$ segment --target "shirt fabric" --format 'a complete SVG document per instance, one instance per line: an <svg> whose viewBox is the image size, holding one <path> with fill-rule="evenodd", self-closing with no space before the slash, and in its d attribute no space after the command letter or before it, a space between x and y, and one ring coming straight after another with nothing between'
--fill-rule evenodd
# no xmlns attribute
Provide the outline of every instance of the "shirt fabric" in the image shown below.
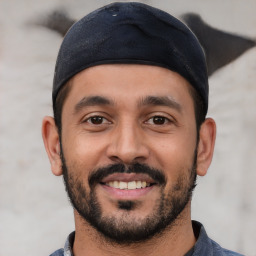
<svg viewBox="0 0 256 256"><path fill-rule="evenodd" d="M188 252L183 256L245 256L243 255L223 248L218 244L209 238L202 224L196 221L192 221L194 232L197 233L198 231L198 236L197 241L194 247ZM65 244L64 248L56 251L52 254L49 256L74 256L72 252L72 248L75 236L75 232L72 232L68 237Z"/></svg>

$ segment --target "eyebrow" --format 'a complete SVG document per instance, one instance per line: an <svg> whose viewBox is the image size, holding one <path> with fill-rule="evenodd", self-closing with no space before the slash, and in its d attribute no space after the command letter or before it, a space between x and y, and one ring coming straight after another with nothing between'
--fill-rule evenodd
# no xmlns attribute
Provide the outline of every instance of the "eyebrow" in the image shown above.
<svg viewBox="0 0 256 256"><path fill-rule="evenodd" d="M113 101L110 100L104 97L100 96L91 96L89 97L85 97L83 98L75 105L74 110L74 114L78 113L81 110L86 107L100 105L114 105Z"/></svg>
<svg viewBox="0 0 256 256"><path fill-rule="evenodd" d="M148 96L146 97L141 99L138 104L138 107L147 106L147 105L156 106L166 106L174 109L180 112L182 108L180 104L172 98L171 97L163 96ZM114 105L113 101L107 98L100 96L88 96L90 97L85 97L83 98L75 105L74 110L74 114L76 114L82 110L83 108L91 106L97 106L102 105L100 106L109 105Z"/></svg>
<svg viewBox="0 0 256 256"><path fill-rule="evenodd" d="M181 112L182 108L180 104L171 97L163 96L148 96L140 100L139 105L140 106L152 105L155 106L166 106L174 109L180 112Z"/></svg>

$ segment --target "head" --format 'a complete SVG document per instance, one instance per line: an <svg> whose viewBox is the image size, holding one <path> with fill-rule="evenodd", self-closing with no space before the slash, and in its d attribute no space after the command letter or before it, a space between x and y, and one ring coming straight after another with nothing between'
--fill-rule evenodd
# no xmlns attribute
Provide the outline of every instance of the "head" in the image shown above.
<svg viewBox="0 0 256 256"><path fill-rule="evenodd" d="M63 175L67 192L74 208L77 223L85 223L93 228L105 238L118 243L131 243L145 240L169 230L178 222L190 219L190 202L197 175L204 175L211 161L215 136L215 122L211 119L205 119L208 101L208 87L206 66L203 52L197 40L187 27L168 14L148 6L136 3L120 3L105 7L90 14L77 23L69 32L63 42L56 65L53 95L54 118L46 117L43 122L43 137L54 175ZM97 32L92 34L92 28ZM102 27L102 18L105 22Z"/></svg>

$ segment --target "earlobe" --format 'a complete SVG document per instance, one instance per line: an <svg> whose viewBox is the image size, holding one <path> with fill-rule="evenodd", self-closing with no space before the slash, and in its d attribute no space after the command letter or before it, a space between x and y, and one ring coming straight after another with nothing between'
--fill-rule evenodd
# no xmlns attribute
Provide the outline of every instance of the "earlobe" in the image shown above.
<svg viewBox="0 0 256 256"><path fill-rule="evenodd" d="M206 175L208 169L210 165L212 160L215 142L216 134L216 125L214 120L210 118L207 118L201 126L200 130L198 147L197 152L197 175L202 176Z"/></svg>
<svg viewBox="0 0 256 256"><path fill-rule="evenodd" d="M44 117L42 124L42 135L44 143L45 148L51 165L51 169L54 175L58 176L62 175L62 165L60 155L60 144L58 130L52 117L46 116L48 117Z"/></svg>

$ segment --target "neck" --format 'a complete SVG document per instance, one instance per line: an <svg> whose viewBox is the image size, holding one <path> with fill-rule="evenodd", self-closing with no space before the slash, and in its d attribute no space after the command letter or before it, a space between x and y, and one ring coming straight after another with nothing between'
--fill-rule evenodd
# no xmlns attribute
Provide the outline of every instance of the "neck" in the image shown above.
<svg viewBox="0 0 256 256"><path fill-rule="evenodd" d="M144 242L126 245L122 245L110 242L111 241L105 239L102 235L81 218L81 217L76 211L75 214L76 234L73 249L74 256L80 256L84 255L89 256L111 256L116 255L121 256L146 255L151 256L155 255L164 256L169 256L171 251L171 255L185 255L194 245L196 241L193 231L190 213L190 203L187 206L172 225L168 228L162 234Z"/></svg>

